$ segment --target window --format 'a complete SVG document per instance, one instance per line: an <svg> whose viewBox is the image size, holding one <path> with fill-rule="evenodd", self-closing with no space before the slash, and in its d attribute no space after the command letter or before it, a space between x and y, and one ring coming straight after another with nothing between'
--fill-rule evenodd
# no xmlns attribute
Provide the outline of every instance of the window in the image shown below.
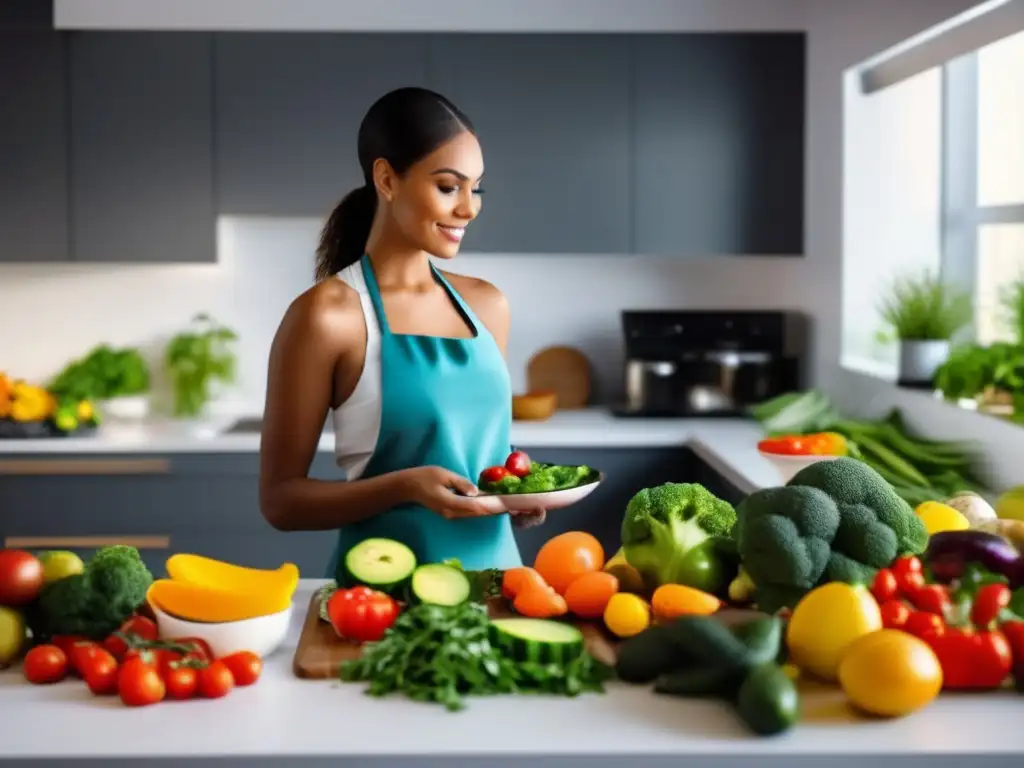
<svg viewBox="0 0 1024 768"><path fill-rule="evenodd" d="M975 298L974 336L983 344L1012 337L999 298L1005 285L1024 276L1024 33L1018 33L947 64L944 73L945 95L944 116L944 205L943 272L972 288Z"/></svg>

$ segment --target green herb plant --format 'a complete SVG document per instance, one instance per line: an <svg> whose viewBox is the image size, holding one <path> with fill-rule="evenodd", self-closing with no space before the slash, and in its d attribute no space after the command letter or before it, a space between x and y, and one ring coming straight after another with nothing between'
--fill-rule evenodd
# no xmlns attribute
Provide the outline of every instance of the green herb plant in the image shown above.
<svg viewBox="0 0 1024 768"><path fill-rule="evenodd" d="M193 327L174 336L168 344L165 354L165 365L172 387L174 400L173 411L175 416L181 418L194 418L200 415L212 396L211 386L214 382L233 383L236 375L237 359L232 346L237 339L236 332L219 324L206 314L199 314L193 320Z"/></svg>
<svg viewBox="0 0 1024 768"><path fill-rule="evenodd" d="M894 280L888 292L880 301L879 312L889 331L881 337L886 340L913 341L950 340L971 322L973 315L973 307L970 295L934 276L929 271L918 277L903 276Z"/></svg>
<svg viewBox="0 0 1024 768"><path fill-rule="evenodd" d="M108 345L103 344L95 347L85 356L68 364L49 384L48 388L60 402L79 402L85 400L106 400L122 397L145 394L150 390L150 376L149 367L139 351L134 348L115 349Z"/></svg>
<svg viewBox="0 0 1024 768"><path fill-rule="evenodd" d="M398 692L415 701L439 703L451 712L465 708L467 696L537 693L576 696L585 692L602 692L604 681L613 677L613 671L586 653L566 665L514 661L490 643L490 624L485 605L467 602L453 607L420 604L402 613L380 641L364 645L360 658L342 663L339 677L346 682L368 682L367 694L378 697Z"/></svg>

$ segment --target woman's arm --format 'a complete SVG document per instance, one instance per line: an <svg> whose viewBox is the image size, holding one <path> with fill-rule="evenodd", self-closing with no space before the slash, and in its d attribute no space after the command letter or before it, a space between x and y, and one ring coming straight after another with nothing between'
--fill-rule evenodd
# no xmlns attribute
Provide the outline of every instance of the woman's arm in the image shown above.
<svg viewBox="0 0 1024 768"><path fill-rule="evenodd" d="M407 500L409 491L400 472L391 473L365 480L331 482L307 478L332 401L335 369L339 360L343 360L347 345L359 338L345 287L338 283L317 287L297 298L287 311L276 334L270 353L260 453L260 504L264 517L278 530L330 530L374 515Z"/></svg>

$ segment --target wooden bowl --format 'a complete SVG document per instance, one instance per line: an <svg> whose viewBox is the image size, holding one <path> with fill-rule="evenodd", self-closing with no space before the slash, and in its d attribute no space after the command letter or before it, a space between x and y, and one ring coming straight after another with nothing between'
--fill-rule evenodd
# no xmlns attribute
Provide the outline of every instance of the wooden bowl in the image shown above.
<svg viewBox="0 0 1024 768"><path fill-rule="evenodd" d="M556 410L557 404L557 393L550 391L540 391L523 394L513 395L512 402L512 412L514 420L528 420L541 421L550 418Z"/></svg>

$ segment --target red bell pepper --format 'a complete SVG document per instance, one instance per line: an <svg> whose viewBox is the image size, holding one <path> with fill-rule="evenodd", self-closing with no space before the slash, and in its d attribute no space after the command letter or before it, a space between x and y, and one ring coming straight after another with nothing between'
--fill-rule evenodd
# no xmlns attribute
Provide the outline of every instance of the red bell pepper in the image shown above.
<svg viewBox="0 0 1024 768"><path fill-rule="evenodd" d="M943 690L987 690L1001 687L1010 675L1013 668L1013 657L1006 636L999 630L978 631L948 626L942 633L927 635L923 638L935 652L943 672Z"/></svg>

